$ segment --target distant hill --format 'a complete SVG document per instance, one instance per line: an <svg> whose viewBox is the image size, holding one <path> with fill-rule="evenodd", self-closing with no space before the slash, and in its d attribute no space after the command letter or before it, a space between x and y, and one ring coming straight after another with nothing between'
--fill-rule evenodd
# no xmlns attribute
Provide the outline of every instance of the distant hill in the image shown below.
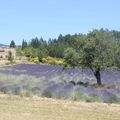
<svg viewBox="0 0 120 120"><path fill-rule="evenodd" d="M8 45L0 44L0 47L8 47Z"/></svg>

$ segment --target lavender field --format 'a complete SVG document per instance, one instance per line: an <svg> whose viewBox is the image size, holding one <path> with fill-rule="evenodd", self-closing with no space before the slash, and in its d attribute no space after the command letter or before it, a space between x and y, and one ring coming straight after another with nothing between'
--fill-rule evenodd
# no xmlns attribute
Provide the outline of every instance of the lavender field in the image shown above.
<svg viewBox="0 0 120 120"><path fill-rule="evenodd" d="M77 68L71 69L65 69L64 70L62 66L49 65L39 64L18 64L20 65L8 66L0 67L0 92L8 94L24 95L26 96L35 95L44 97L48 97L60 99L68 99L78 101L94 102L98 102L119 103L120 101L120 71L112 71L108 70L104 71L101 72L103 87L100 87L96 86L96 80L94 76L90 70L86 69L82 70Z"/></svg>

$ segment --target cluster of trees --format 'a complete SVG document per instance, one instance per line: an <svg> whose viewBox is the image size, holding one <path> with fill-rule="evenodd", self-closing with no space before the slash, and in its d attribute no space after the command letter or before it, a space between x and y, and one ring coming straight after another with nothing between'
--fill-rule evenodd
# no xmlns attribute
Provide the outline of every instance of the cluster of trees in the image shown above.
<svg viewBox="0 0 120 120"><path fill-rule="evenodd" d="M120 68L120 38L114 34L114 32L106 30L100 29L102 30L95 30L86 35L84 41L80 41L82 42L78 44L80 45L81 43L80 49L68 48L66 49L64 53L65 53L64 58L67 63L74 67L75 66L87 67L92 70L93 73L96 78L98 85L101 85L101 78L100 71L103 69L105 69L113 67Z"/></svg>
<svg viewBox="0 0 120 120"><path fill-rule="evenodd" d="M101 78L100 71L103 69L114 67L116 68L120 68L120 32L118 31L111 30L106 29L102 29L98 30L94 30L90 32L87 34L78 34L70 35L70 34L63 36L61 33L57 39L50 39L47 41L42 38L38 39L37 37L32 39L28 44L25 40L23 40L22 45L20 48L20 49L19 53L23 54L28 57L33 57L31 58L38 57L40 62L41 60L42 62L42 58L44 58L48 56L59 58L63 58L66 64L72 67L78 66L81 67L87 67L92 70L94 75L95 75L98 85L101 85Z"/></svg>

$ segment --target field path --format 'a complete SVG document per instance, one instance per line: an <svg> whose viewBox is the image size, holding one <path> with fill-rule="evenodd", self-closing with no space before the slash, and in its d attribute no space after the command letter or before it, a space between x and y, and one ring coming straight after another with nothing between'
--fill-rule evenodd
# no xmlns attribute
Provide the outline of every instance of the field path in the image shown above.
<svg viewBox="0 0 120 120"><path fill-rule="evenodd" d="M0 120L120 120L120 105L113 104L93 103L75 102L69 101L57 100L45 98L33 97L27 98L23 98L16 96L4 95L0 95Z"/></svg>

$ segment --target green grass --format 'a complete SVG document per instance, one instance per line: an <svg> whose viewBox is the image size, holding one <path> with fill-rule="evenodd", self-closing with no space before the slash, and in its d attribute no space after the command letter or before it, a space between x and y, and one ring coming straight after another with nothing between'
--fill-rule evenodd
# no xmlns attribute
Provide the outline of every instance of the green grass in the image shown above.
<svg viewBox="0 0 120 120"><path fill-rule="evenodd" d="M0 95L0 120L119 120L120 118L120 105L112 104L93 103L76 102L59 100L50 99L44 98L34 97L22 98L18 96L8 95Z"/></svg>

